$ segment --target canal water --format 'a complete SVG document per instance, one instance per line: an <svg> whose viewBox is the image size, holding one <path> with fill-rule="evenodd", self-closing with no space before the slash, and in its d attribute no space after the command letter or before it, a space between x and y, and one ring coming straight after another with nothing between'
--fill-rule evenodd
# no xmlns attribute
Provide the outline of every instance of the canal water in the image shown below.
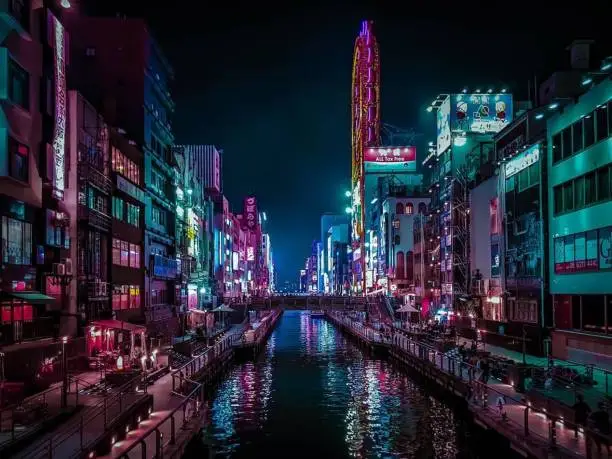
<svg viewBox="0 0 612 459"><path fill-rule="evenodd" d="M183 459L268 457L355 458L468 458L513 457L501 440L483 432L472 425L468 416L436 396L385 359L376 357L365 351L323 319L311 319L305 312L289 311L284 314L268 342L266 348L256 361L238 364L231 369L209 403L208 424L187 448Z"/></svg>

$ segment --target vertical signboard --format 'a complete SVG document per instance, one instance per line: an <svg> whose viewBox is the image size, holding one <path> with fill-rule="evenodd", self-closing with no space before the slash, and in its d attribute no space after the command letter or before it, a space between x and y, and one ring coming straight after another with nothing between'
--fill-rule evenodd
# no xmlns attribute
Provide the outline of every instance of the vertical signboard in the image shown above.
<svg viewBox="0 0 612 459"><path fill-rule="evenodd" d="M491 277L500 277L500 258L499 243L491 243Z"/></svg>
<svg viewBox="0 0 612 459"><path fill-rule="evenodd" d="M48 12L48 24L50 36L49 42L53 45L54 51L55 103L55 123L52 142L53 162L53 194L55 198L62 199L65 187L65 154L66 132L67 96L66 92L65 57L65 30L62 24L54 15Z"/></svg>
<svg viewBox="0 0 612 459"><path fill-rule="evenodd" d="M244 214L247 228L253 230L257 227L258 223L257 206L256 198L254 196L250 196L244 199Z"/></svg>
<svg viewBox="0 0 612 459"><path fill-rule="evenodd" d="M450 114L451 105L450 101L450 97L447 97L438 109L437 114L437 155L441 155L443 153L450 147L451 143Z"/></svg>

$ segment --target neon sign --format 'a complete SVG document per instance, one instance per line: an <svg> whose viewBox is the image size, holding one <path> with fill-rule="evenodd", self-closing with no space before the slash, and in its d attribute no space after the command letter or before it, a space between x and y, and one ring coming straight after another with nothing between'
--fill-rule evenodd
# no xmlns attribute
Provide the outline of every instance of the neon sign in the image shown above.
<svg viewBox="0 0 612 459"><path fill-rule="evenodd" d="M55 125L52 146L54 157L53 196L58 199L62 199L65 187L65 154L66 120L66 87L65 64L65 36L64 27L57 18L53 17L54 27L55 63Z"/></svg>

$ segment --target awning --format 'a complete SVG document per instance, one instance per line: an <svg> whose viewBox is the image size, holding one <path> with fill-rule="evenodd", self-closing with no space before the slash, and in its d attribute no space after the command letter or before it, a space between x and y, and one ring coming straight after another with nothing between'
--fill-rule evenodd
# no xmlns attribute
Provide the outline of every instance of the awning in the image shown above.
<svg viewBox="0 0 612 459"><path fill-rule="evenodd" d="M409 305L403 305L401 308L396 311L396 312L405 313L415 313L419 311L413 307Z"/></svg>
<svg viewBox="0 0 612 459"><path fill-rule="evenodd" d="M108 320L100 320L91 322L91 326L109 329L123 330L133 332L145 332L147 327L126 322L112 319Z"/></svg>
<svg viewBox="0 0 612 459"><path fill-rule="evenodd" d="M0 292L0 301L8 301L25 302L31 304L53 304L56 300L54 297L48 296L39 292L33 291L9 292L2 291L4 292Z"/></svg>
<svg viewBox="0 0 612 459"><path fill-rule="evenodd" d="M235 311L235 310L226 305L222 304L222 305L212 310L212 312L225 312L230 313Z"/></svg>

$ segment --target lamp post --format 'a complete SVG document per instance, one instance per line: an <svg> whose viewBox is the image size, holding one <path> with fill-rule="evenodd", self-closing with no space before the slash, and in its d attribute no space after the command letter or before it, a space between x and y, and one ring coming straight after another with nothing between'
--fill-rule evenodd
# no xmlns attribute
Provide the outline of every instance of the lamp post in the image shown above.
<svg viewBox="0 0 612 459"><path fill-rule="evenodd" d="M65 336L62 339L62 374L63 380L62 384L61 405L62 409L67 407L68 390L68 378L67 363L66 344L69 338Z"/></svg>

